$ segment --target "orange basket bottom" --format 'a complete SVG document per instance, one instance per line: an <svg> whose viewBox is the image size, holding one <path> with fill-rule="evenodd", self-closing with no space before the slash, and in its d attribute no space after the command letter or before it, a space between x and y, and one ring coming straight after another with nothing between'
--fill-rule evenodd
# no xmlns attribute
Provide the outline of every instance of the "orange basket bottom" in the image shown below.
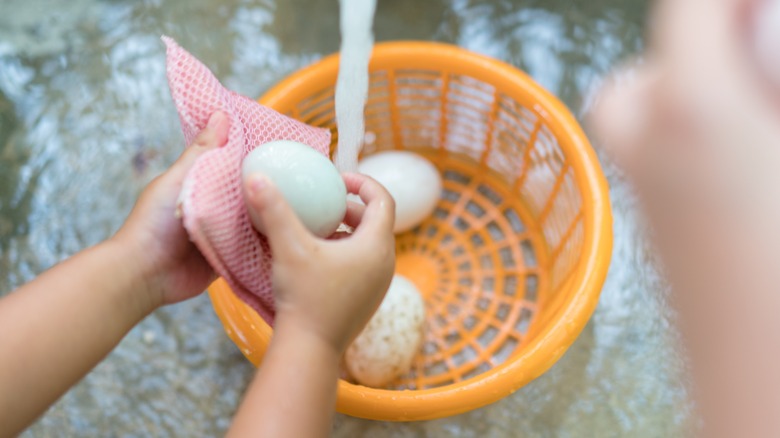
<svg viewBox="0 0 780 438"><path fill-rule="evenodd" d="M425 155L438 167L443 176L443 191L434 213L416 228L397 237L397 272L411 280L423 294L426 302L426 326L422 348L410 372L389 385L388 389L423 389L437 387L468 379L504 362L527 341L539 301L546 290L546 272L539 269L542 244L542 236L524 205L503 178L470 160L449 155L444 157L436 152L416 151Z"/></svg>

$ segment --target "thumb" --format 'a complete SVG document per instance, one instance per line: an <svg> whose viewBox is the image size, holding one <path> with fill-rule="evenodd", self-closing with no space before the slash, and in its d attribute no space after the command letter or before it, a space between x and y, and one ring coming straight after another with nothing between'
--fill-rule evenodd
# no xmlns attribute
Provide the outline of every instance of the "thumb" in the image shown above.
<svg viewBox="0 0 780 438"><path fill-rule="evenodd" d="M297 248L305 248L304 243L311 239L311 235L299 219L282 194L267 176L257 173L249 176L244 183L244 191L248 210L253 226L267 238L275 254Z"/></svg>
<svg viewBox="0 0 780 438"><path fill-rule="evenodd" d="M183 178L199 157L205 153L215 148L224 146L227 143L230 126L230 121L226 114L218 111L211 115L205 128L196 136L191 145L188 146L179 158L173 165L169 171Z"/></svg>

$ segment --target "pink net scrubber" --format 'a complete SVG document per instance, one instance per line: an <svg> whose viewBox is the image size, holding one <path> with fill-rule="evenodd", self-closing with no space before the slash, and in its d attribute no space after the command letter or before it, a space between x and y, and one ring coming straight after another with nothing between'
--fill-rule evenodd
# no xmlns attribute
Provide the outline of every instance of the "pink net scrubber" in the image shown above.
<svg viewBox="0 0 780 438"><path fill-rule="evenodd" d="M191 144L196 135L205 127L210 116L216 111L223 111L231 121L227 144L223 147L208 152L200 156L184 180L180 201L183 224L191 239L218 274L226 280L236 294L270 324L274 316L274 302L271 284L271 252L266 240L252 228L243 198L241 171L242 160L249 152L262 144L277 140L290 140L306 144L327 156L330 142L330 132L326 129L315 128L282 115L247 98L224 88L209 69L170 38L163 37L167 50L167 74L172 97L179 115L186 143Z"/></svg>

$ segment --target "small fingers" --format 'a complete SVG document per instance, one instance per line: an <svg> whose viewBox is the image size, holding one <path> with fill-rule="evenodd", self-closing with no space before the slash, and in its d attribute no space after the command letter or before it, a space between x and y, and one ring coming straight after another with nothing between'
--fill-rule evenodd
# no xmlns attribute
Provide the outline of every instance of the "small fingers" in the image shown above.
<svg viewBox="0 0 780 438"><path fill-rule="evenodd" d="M206 126L196 137L191 145L187 147L171 169L178 175L183 178L186 173L194 164L199 157L212 149L224 146L227 142L228 133L230 126L230 120L223 112L214 112L210 118Z"/></svg>
<svg viewBox="0 0 780 438"><path fill-rule="evenodd" d="M366 209L365 205L352 201L348 201L346 214L344 219L344 223L350 227L357 228L361 222Z"/></svg>
<svg viewBox="0 0 780 438"><path fill-rule="evenodd" d="M259 174L252 174L244 182L244 192L248 210L253 226L266 236L275 255L280 255L290 251L308 251L308 242L312 241L312 236L298 218L281 193L266 176Z"/></svg>
<svg viewBox="0 0 780 438"><path fill-rule="evenodd" d="M226 144L230 126L230 122L228 117L224 112L218 111L212 114L206 126L195 138L191 146L208 147L220 147Z"/></svg>
<svg viewBox="0 0 780 438"><path fill-rule="evenodd" d="M395 217L395 204L394 200L390 194L382 185L372 178L361 174L345 173L343 177L349 193L358 194L362 202L366 204L361 219L360 226L356 229L356 234L365 233L384 233L392 235Z"/></svg>

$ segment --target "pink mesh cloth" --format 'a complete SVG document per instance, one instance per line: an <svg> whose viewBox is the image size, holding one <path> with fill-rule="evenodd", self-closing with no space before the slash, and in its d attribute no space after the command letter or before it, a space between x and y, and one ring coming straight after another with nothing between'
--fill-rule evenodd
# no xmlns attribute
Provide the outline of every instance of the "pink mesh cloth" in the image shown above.
<svg viewBox="0 0 780 438"><path fill-rule="evenodd" d="M250 222L242 194L241 163L248 152L265 143L276 140L291 140L309 145L327 156L331 134L327 129L314 128L280 114L223 87L209 69L170 38L163 37L167 50L167 74L172 97L179 115L186 143L191 144L194 138L206 125L210 115L219 110L225 112L231 121L227 145L204 154L197 160L184 181L180 200L183 223L191 239L218 274L224 277L238 297L255 309L262 318L271 324L274 316L274 302L271 284L271 253L265 238L256 232Z"/></svg>

